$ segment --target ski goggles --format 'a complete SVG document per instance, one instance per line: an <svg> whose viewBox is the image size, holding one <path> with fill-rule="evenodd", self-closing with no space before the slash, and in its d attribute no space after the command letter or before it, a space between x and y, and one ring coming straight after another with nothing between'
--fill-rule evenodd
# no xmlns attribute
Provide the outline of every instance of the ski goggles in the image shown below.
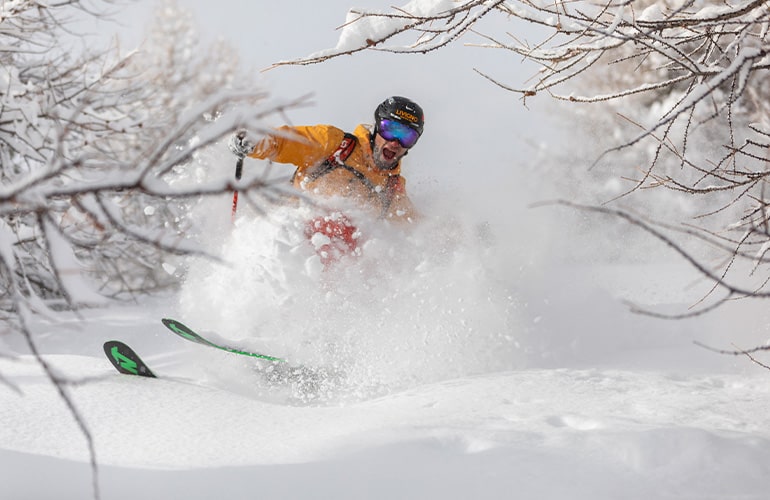
<svg viewBox="0 0 770 500"><path fill-rule="evenodd" d="M378 124L377 133L383 137L387 141L397 140L402 147L409 149L415 145L420 136L419 132L413 128L401 122L387 119L381 119Z"/></svg>

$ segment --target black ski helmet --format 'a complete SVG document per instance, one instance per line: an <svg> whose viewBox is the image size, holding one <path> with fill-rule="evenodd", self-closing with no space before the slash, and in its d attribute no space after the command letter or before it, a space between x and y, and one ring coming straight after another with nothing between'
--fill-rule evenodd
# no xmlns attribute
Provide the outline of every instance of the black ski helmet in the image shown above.
<svg viewBox="0 0 770 500"><path fill-rule="evenodd" d="M424 114L422 109L418 104L407 98L399 96L392 96L385 100L377 107L374 115L375 119L375 131L381 119L390 119L399 121L409 126L417 131L421 135L423 131L424 121Z"/></svg>

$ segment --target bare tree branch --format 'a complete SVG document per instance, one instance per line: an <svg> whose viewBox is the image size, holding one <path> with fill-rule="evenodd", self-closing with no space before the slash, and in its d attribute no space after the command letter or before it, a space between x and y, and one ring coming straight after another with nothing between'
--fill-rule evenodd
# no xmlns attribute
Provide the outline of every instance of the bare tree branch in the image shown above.
<svg viewBox="0 0 770 500"><path fill-rule="evenodd" d="M107 302L107 297L126 297L175 285L178 279L162 270L161 262L176 255L205 255L215 260L188 236L193 224L187 212L202 199L231 192L235 185L229 177L207 183L191 182L199 158L238 127L267 131L266 118L306 102L307 97L283 102L271 101L250 78L238 72L237 60L223 56L233 50L176 50L180 45L197 43L198 37L184 13L172 5L162 9L151 38L141 50L122 55L116 46L103 51L69 50L62 40L79 41L83 36L69 28L66 20L74 10L100 16L78 0L42 4L32 0L5 3L0 25L0 159L0 310L9 329L22 335L30 351L65 404L86 441L91 464L94 499L100 497L97 449L87 421L67 388L79 382L59 374L47 360L35 337L32 316L51 313L56 309L72 310ZM273 193L275 200L286 194L280 186L248 176L236 187L257 204L257 192ZM1 375L0 381L15 387Z"/></svg>
<svg viewBox="0 0 770 500"><path fill-rule="evenodd" d="M635 155L632 168L641 172L630 187L609 199L607 206L634 193L656 189L691 196L706 207L696 218L701 225L697 229L687 220L672 231L681 235L702 232L702 242L725 254L721 270L700 262L675 241L657 230L662 226L609 208L575 204L575 209L599 211L638 226L674 249L715 286L706 298L719 289L727 294L712 307L701 308L684 316L696 315L740 296L767 297L766 286L770 279L767 256L770 249L770 203L766 197L770 157L770 86L766 84L770 62L770 3L760 0L688 0L674 4L652 0L551 1L541 0L512 0L508 1L461 1L450 7L416 1L388 12L350 11L335 48L282 64L310 64L365 50L418 53L443 47L469 33L483 41L472 46L501 50L538 65L539 71L527 86L518 87L499 80L491 71L475 68L476 72L493 84L520 96L524 102L542 94L566 102L612 110L633 125L623 129L625 136L598 156L594 166L624 154ZM732 282L738 259L752 262L752 277L760 277L760 285L754 288ZM512 29L504 36L479 28L481 19L493 17L509 19ZM512 34L521 23L542 27L541 40L531 44ZM721 158L704 154L703 145L722 140ZM635 157L647 157L646 166L639 166Z"/></svg>
<svg viewBox="0 0 770 500"><path fill-rule="evenodd" d="M725 355L742 356L748 357L752 362L766 369L770 370L770 366L757 360L752 354L760 352L770 351L770 346L763 346L745 350L738 349L732 350L717 349L699 342L694 342L695 344L703 348L716 353Z"/></svg>

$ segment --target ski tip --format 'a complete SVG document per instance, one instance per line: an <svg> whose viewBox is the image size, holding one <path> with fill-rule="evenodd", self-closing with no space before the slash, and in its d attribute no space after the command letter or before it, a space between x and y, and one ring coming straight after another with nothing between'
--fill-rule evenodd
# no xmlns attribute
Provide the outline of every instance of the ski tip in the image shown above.
<svg viewBox="0 0 770 500"><path fill-rule="evenodd" d="M157 378L154 374L135 352L126 344L120 341L114 340L110 340L103 344L104 351L108 359L115 368L122 374L142 376L142 377Z"/></svg>
<svg viewBox="0 0 770 500"><path fill-rule="evenodd" d="M192 330L185 325L178 321L170 318L162 318L161 321L164 326L175 333L179 335L186 335L193 334Z"/></svg>
<svg viewBox="0 0 770 500"><path fill-rule="evenodd" d="M164 326L169 329L177 333L183 332L184 333L195 333L191 329L184 324L177 320L170 318L162 318L161 321Z"/></svg>
<svg viewBox="0 0 770 500"><path fill-rule="evenodd" d="M169 318L164 318L160 320L166 328L176 334L189 340L200 343L208 343L201 336L179 321Z"/></svg>

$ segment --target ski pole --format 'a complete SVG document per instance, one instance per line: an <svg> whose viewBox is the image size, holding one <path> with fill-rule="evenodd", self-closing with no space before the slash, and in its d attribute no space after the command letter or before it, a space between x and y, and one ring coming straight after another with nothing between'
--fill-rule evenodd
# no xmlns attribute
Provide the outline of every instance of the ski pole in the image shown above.
<svg viewBox="0 0 770 500"><path fill-rule="evenodd" d="M237 181L241 179L242 173L243 161L244 157L239 155L236 163L235 176L235 180ZM234 223L237 209L238 197L238 189L234 189L232 207L232 219Z"/></svg>

